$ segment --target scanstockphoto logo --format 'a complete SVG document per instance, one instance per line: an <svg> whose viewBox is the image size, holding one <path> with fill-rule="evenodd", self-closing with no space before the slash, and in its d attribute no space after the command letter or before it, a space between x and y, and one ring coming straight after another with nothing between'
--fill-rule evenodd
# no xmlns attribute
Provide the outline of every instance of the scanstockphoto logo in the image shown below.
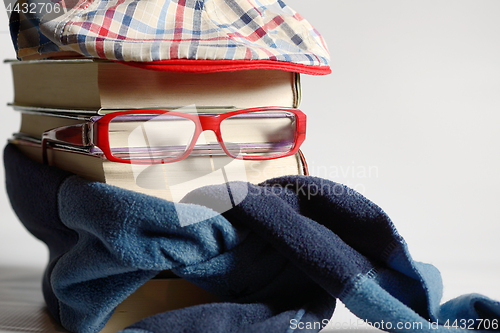
<svg viewBox="0 0 500 333"><path fill-rule="evenodd" d="M201 222L229 210L244 200L248 193L248 187L232 181L247 182L247 174L244 161L227 156L217 143L214 132L204 131L200 135L192 152L187 158L171 163L143 165L139 164L131 164L134 178L136 185L145 189L161 190L166 191L175 204L180 225L185 226ZM136 124L128 134L127 143L129 147L156 147L165 145L165 138L171 144L169 137L178 138L182 136L179 132L179 124L169 124L153 118ZM206 215L195 217L191 214L186 214L186 205L177 203L190 192L194 189L215 184L227 184L220 187L217 196L216 204L205 202L201 199L196 200L196 203L205 206L209 206L214 210L212 215ZM188 106L174 111L197 115L199 120L198 109L194 106ZM183 142L184 146L177 142L182 152L189 141ZM182 133L191 138L194 133L194 124L192 127L193 133ZM182 131L189 131L188 126Z"/></svg>

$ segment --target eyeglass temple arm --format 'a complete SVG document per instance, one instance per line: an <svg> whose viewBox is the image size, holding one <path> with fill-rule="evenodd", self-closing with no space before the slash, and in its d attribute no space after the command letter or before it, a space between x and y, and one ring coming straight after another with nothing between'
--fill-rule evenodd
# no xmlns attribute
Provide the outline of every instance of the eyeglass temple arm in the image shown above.
<svg viewBox="0 0 500 333"><path fill-rule="evenodd" d="M47 150L49 143L59 143L76 146L89 146L90 144L88 133L88 128L87 124L77 124L57 128L47 131L42 134L42 143L43 163L48 165Z"/></svg>

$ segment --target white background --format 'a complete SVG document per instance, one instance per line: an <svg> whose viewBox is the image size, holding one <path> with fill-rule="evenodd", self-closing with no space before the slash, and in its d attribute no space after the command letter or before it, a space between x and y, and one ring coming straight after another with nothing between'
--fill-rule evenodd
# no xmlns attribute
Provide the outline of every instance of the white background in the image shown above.
<svg viewBox="0 0 500 333"><path fill-rule="evenodd" d="M445 299L475 290L500 300L500 286L497 279L500 268L500 1L470 0L382 1L288 0L288 4L314 25L323 35L329 47L333 73L325 77L303 76L303 97L302 110L308 114L308 133L303 148L313 174L347 184L356 188L386 211L408 243L410 251L416 260L434 264L442 271L445 287Z"/></svg>
<svg viewBox="0 0 500 333"><path fill-rule="evenodd" d="M303 76L303 110L308 114L308 134L303 148L313 174L347 184L358 189L387 212L407 242L411 253L416 260L434 264L442 273L444 288L443 301L471 292L479 292L496 300L500 299L500 172L500 0L426 0L422 1L380 0L287 0L288 4L314 25L324 37L329 47L333 73L325 77ZM350 317L339 315L337 322L349 322ZM379 174L369 174L370 167L375 167Z"/></svg>
<svg viewBox="0 0 500 333"><path fill-rule="evenodd" d="M416 260L434 264L441 270L445 287L444 300L466 293L480 292L500 301L500 286L497 278L500 272L500 33L500 1L496 0L390 0L287 0L288 4L314 25L323 35L331 52L333 74L323 77L303 76L303 98L302 109L308 116L308 134L303 150L309 162L312 174L350 185L383 208L389 215L409 245L410 251ZM26 232L12 211L4 190L0 194L0 268L11 265L45 266L47 258L46 247ZM7 107L3 107L0 129L0 142L4 142L19 126L19 116ZM0 106L12 100L12 84L8 64L0 66ZM15 58L8 30L7 16L3 14L0 29L0 57Z"/></svg>

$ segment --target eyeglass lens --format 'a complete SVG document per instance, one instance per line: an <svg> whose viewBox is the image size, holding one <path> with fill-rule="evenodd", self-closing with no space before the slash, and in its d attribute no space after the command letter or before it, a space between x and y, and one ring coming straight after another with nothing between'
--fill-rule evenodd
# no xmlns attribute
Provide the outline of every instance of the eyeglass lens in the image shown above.
<svg viewBox="0 0 500 333"><path fill-rule="evenodd" d="M154 159L174 159L180 156L184 153L191 142L196 128L195 123L189 119L173 115L144 114L138 115L130 115L119 116L112 119L109 124L109 141L112 154L115 157L128 160L133 159L145 160Z"/></svg>
<svg viewBox="0 0 500 333"><path fill-rule="evenodd" d="M179 116L168 114L129 114L113 118L109 124L109 140L112 156L126 160L136 159L145 161L154 159L173 160L184 154L191 143L196 130L196 125L193 120ZM221 136L227 150L232 157L243 156L267 156L285 153L293 149L296 126L295 114L285 111L263 111L238 114L224 119L220 125ZM192 153L203 154L207 149L218 150L223 153L219 143L213 140L206 140L203 132Z"/></svg>
<svg viewBox="0 0 500 333"><path fill-rule="evenodd" d="M288 152L293 149L295 136L296 124L294 113L283 111L264 111L258 112L245 113L226 118L222 121L220 126L221 136L228 151L233 155L254 156L259 156L274 155Z"/></svg>

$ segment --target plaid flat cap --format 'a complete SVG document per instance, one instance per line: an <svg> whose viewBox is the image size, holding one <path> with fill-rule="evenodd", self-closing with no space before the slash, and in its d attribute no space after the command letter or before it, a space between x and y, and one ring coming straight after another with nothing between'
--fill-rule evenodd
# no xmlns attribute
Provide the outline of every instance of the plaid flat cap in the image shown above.
<svg viewBox="0 0 500 333"><path fill-rule="evenodd" d="M149 69L191 72L209 72L260 68L284 70L319 75L330 73L328 49L323 39L313 26L281 0L61 0L54 2L48 1L44 10L38 10L39 0L18 0L16 8L36 8L32 11L12 10L10 20L11 34L18 58L22 60L71 56L98 58L124 62Z"/></svg>

